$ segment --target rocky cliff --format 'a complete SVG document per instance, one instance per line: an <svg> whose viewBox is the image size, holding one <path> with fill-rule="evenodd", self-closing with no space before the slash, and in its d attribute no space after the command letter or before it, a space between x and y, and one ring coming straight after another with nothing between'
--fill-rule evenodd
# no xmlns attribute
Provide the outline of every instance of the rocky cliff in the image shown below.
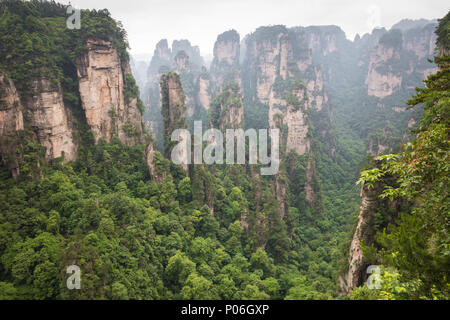
<svg viewBox="0 0 450 320"><path fill-rule="evenodd" d="M147 110L144 116L148 127L152 128L152 134L156 139L156 144L161 151L164 148L163 135L164 130L162 126L163 120L161 113L160 80L161 76L169 72L175 72L179 75L185 97L186 114L185 119L191 127L194 120L207 120L207 110L211 99L209 77L203 66L204 63L198 47L193 45L187 40L174 40L171 47L168 46L167 40L163 39L157 44L147 72L147 80L143 95Z"/></svg>
<svg viewBox="0 0 450 320"><path fill-rule="evenodd" d="M19 169L18 158L13 156L15 154L16 140L18 137L18 131L24 130L23 110L18 93L11 79L9 79L5 74L0 74L0 139L0 152L13 175L15 179L19 173Z"/></svg>
<svg viewBox="0 0 450 320"><path fill-rule="evenodd" d="M12 80L4 74L0 74L0 90L2 103L0 109L0 138L1 136L0 150L3 157L8 163L14 177L16 177L20 170L18 164L21 160L22 152L17 152L16 148L22 149L19 137L19 132L26 130L28 138L33 140L45 147L45 152L44 156L46 161L64 156L64 161L71 161L76 159L77 155L77 147L73 137L73 127L71 110L64 106L63 97L63 93L59 83L56 85L45 79L35 80L31 84L33 94L21 98Z"/></svg>
<svg viewBox="0 0 450 320"><path fill-rule="evenodd" d="M224 86L229 83L235 83L239 86L241 86L241 74L239 62L240 56L240 36L234 29L221 34L218 36L214 46L214 58L211 64L210 72L212 80L212 93L213 97L221 92Z"/></svg>
<svg viewBox="0 0 450 320"><path fill-rule="evenodd" d="M30 91L18 92L12 80L5 73L0 74L1 82L1 94L2 106L0 112L0 134L1 138L0 149L3 157L11 169L15 177L19 171L19 163L21 159L21 152L15 154L16 149L20 151L22 142L18 137L24 137L41 145L45 149L44 158L46 162L56 158L63 157L64 162L76 160L78 153L78 145L80 141L75 139L76 132L75 119L72 112L77 106L72 103L68 106L65 102L65 92L62 87L60 80L56 79L49 80L42 71L42 76L30 80ZM138 105L138 90L131 73L128 62L120 59L116 48L108 41L91 39L87 41L87 52L76 59L76 70L78 77L78 92L66 92L74 97L79 93L81 100L80 107L83 111L83 117L92 131L96 142L101 138L110 141L115 135L125 144L132 145L142 142L144 132L142 124L141 112Z"/></svg>
<svg viewBox="0 0 450 320"><path fill-rule="evenodd" d="M238 129L244 127L244 109L242 99L242 95L239 86L235 83L229 83L223 88L222 93L215 98L211 103L211 126L220 130L224 133L226 129Z"/></svg>
<svg viewBox="0 0 450 320"><path fill-rule="evenodd" d="M102 138L109 142L113 136L117 136L125 144L132 145L140 142L142 138L143 132L141 113L137 106L138 100L138 96L132 97L128 96L127 86L132 86L130 78L131 73L128 62L123 61L119 58L117 50L110 41L96 40L91 39L87 41L88 51L78 61L77 68L79 79L79 89L82 105L85 112L87 122L93 132L96 141Z"/></svg>
<svg viewBox="0 0 450 320"><path fill-rule="evenodd" d="M351 289L362 284L367 277L366 270L367 264L364 260L361 243L365 239L367 245L367 236L366 234L368 226L368 222L372 217L375 212L377 205L377 198L379 194L379 187L370 189L365 186L362 186L361 191L361 206L357 224L350 246L348 262L348 271L339 278L339 285L341 290L344 294L349 295Z"/></svg>
<svg viewBox="0 0 450 320"><path fill-rule="evenodd" d="M328 124L325 130L329 130L331 125L329 120L331 116L321 68L314 63L313 50L317 50L326 55L333 51L335 38L329 37L319 43L315 37L306 33L304 29L288 29L283 26L261 27L246 39L246 57L244 61L244 86L248 98L254 101L262 109L264 104L268 108L267 119L269 127L280 129L280 135L282 158L286 158L291 152L297 157L306 157L305 175L301 180L305 181L302 192L308 202L314 202L316 190L312 185L315 165L310 155L312 148L311 113L317 113L318 122L325 120ZM278 175L273 189L277 196L281 216L285 216L287 179L281 177L287 174L282 170ZM295 161L290 161L286 163L288 172L295 165Z"/></svg>
<svg viewBox="0 0 450 320"><path fill-rule="evenodd" d="M164 121L165 156L168 160L172 158L172 153L175 143L179 146L177 155L179 163L185 172L188 172L188 164L190 160L188 157L190 153L188 149L190 142L189 138L183 134L176 138L180 139L176 142L171 141L172 134L177 129L185 129L187 126L185 120L186 107L185 102L185 97L179 75L172 72L162 76L160 81L162 106L161 111Z"/></svg>

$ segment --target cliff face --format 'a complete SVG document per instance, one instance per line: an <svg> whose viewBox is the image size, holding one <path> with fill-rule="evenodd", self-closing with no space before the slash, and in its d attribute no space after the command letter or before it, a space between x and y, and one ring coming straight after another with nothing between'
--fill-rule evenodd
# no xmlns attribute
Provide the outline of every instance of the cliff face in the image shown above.
<svg viewBox="0 0 450 320"><path fill-rule="evenodd" d="M75 105L65 105L63 98L65 93L59 80L55 78L51 80L45 75L35 77L29 81L29 90L17 91L13 81L4 74L0 74L1 84L0 132L0 151L15 177L18 175L22 155L23 143L27 141L33 141L45 148L44 158L47 163L53 159L63 157L64 162L76 160L78 153L78 145L74 138L75 128L75 120L71 109L81 107L84 111L86 122L92 130L96 141L102 138L109 142L113 136L117 136L125 144L132 145L142 142L143 134L142 116L138 106L137 88L133 79L128 62L122 61L111 42L91 39L87 41L88 51L76 59L76 70L78 74L79 85L78 89L81 100L81 106ZM69 94L78 95L74 91Z"/></svg>
<svg viewBox="0 0 450 320"><path fill-rule="evenodd" d="M221 92L224 86L228 83L235 83L241 86L241 78L239 61L240 57L240 36L235 30L231 30L219 35L214 46L214 58L211 64L210 72L212 80L212 93L213 97Z"/></svg>
<svg viewBox="0 0 450 320"><path fill-rule="evenodd" d="M306 201L312 204L317 198L317 191L313 186L313 180L316 173L314 160L311 156L312 147L311 112L317 115L317 121L324 121L328 124L322 128L326 131L331 129L330 119L331 115L328 103L328 98L325 88L323 72L314 61L314 50L317 50L317 55L328 55L336 50L336 37L330 35L323 38L321 34L310 34L303 28L288 29L282 26L260 28L246 39L246 57L244 61L244 87L247 91L247 96L257 104L260 110L264 104L268 108L267 119L270 128L280 128L281 157L286 163L287 172L282 169L276 177L273 187L280 210L280 216L284 217L286 211L287 191L290 179L292 184L296 177L287 174L295 165L295 161L302 161L300 157L306 158L304 177L299 177L304 183L302 192ZM294 154L294 160L286 161L290 153Z"/></svg>
<svg viewBox="0 0 450 320"><path fill-rule="evenodd" d="M362 284L362 283L366 277L365 272L365 268L367 265L364 260L361 244L361 241L367 239L365 235L364 235L368 220L370 220L376 209L377 203L377 197L379 193L378 188L370 189L364 186L361 189L361 197L362 199L358 221L355 232L352 239L349 252L348 267L348 271L339 278L339 284L341 289L344 294L349 295L351 290L355 287Z"/></svg>
<svg viewBox="0 0 450 320"><path fill-rule="evenodd" d="M23 107L21 104L20 99L12 80L3 74L0 73L0 94L1 98L0 103L0 153L3 155L9 155L8 160L6 160L7 164L11 171L14 177L17 177L19 170L18 158L12 156L15 152L15 140L17 136L17 131L24 129L23 114Z"/></svg>
<svg viewBox="0 0 450 320"><path fill-rule="evenodd" d="M379 44L375 49L372 54L369 61L369 71L365 83L368 87L368 95L380 98L383 98L390 95L402 85L402 77L400 74L396 73L389 69L382 71L377 70L376 68L385 67L387 62L392 59L392 63L398 64L400 57L399 47L392 47Z"/></svg>
<svg viewBox="0 0 450 320"><path fill-rule="evenodd" d="M190 72L190 68L189 57L184 51L179 51L175 57L174 60L174 71L180 74L180 73L185 72Z"/></svg>
<svg viewBox="0 0 450 320"><path fill-rule="evenodd" d="M242 97L239 86L235 83L230 83L225 86L221 94L216 97L211 103L212 111L211 118L212 126L220 130L225 133L225 129L236 129L244 127L244 109L242 99Z"/></svg>
<svg viewBox="0 0 450 320"><path fill-rule="evenodd" d="M48 160L59 157L64 153L64 160L67 161L75 160L77 155L77 148L73 140L72 133L72 116L70 110L64 106L62 95L62 91L59 86L55 89L48 80L41 79L33 82L33 91L38 93L26 103L27 108L31 114L31 127L35 133L40 144L46 147L46 160Z"/></svg>
<svg viewBox="0 0 450 320"><path fill-rule="evenodd" d="M185 101L185 97L179 76L177 73L169 73L162 76L160 84L161 90L162 109L161 110L164 122L165 155L169 160L171 157L174 144L171 140L172 133L177 129L182 129L186 128L185 116L186 110ZM188 163L190 159L188 159L188 137L185 135L180 135L178 143L178 152L177 156L181 166L185 172L188 172Z"/></svg>
<svg viewBox="0 0 450 320"><path fill-rule="evenodd" d="M77 147L73 139L72 116L70 110L64 106L62 95L62 91L59 84L55 87L50 81L43 79L33 81L31 86L34 94L25 98L21 97L17 91L13 81L3 74L0 74L0 91L1 95L0 112L0 153L7 159L8 165L15 178L19 172L19 163L21 156L21 152L17 153L16 149L18 146L18 132L27 129L31 134L31 138L46 148L45 155L45 161L64 156L64 161L71 161L76 159L77 153Z"/></svg>
<svg viewBox="0 0 450 320"><path fill-rule="evenodd" d="M211 82L208 76L202 75L198 78L198 87L197 98L197 102L200 107L205 110L209 110L210 106L211 99L211 95L210 90Z"/></svg>
<svg viewBox="0 0 450 320"><path fill-rule="evenodd" d="M137 97L129 98L125 96L125 89L127 85L127 75L131 75L128 63L120 60L117 50L110 41L94 40L88 40L87 45L88 51L84 56L80 58L77 67L79 79L79 90L83 109L84 109L87 121L93 132L96 141L101 138L109 142L113 136L117 136L123 143L130 145L138 143L142 137L143 131L141 113L137 106Z"/></svg>
<svg viewBox="0 0 450 320"><path fill-rule="evenodd" d="M164 66L169 67L171 64L171 57L172 55L171 50L168 46L168 43L166 39L161 39L157 44L155 48L153 56L150 62L149 67L147 72L148 82L154 82L156 76L159 72L160 68Z"/></svg>
<svg viewBox="0 0 450 320"><path fill-rule="evenodd" d="M320 112L329 99L325 91L322 70L313 63L313 49L318 50L325 55L334 51L336 37L328 35L323 39L316 34L305 33L303 29L295 30L289 30L283 27L271 27L272 29L260 28L247 40L246 63L250 65L247 77L250 81L248 85L257 92L255 99L269 106L268 118L269 126L273 128L277 127L281 129L285 126L288 130L283 138L286 143L286 153L293 150L299 155L303 155L309 152L310 148L308 117L306 112L309 108ZM266 34L270 34L269 38Z"/></svg>
<svg viewBox="0 0 450 320"><path fill-rule="evenodd" d="M404 37L404 47L406 50L414 52L418 59L422 59L427 58L433 55L436 47L436 43L437 37L435 33L435 23L430 23L418 29L406 30Z"/></svg>
<svg viewBox="0 0 450 320"><path fill-rule="evenodd" d="M435 48L436 36L434 32L435 24L431 23L423 27L401 31L398 29L393 29L388 32L383 33L379 38L377 45L370 51L370 55L368 63L368 72L365 82L368 87L368 95L382 99L402 90L413 88L411 82L404 79L412 77L424 78L428 75L435 72L436 69L434 65L427 63L427 59L433 56Z"/></svg>
<svg viewBox="0 0 450 320"><path fill-rule="evenodd" d="M161 76L169 72L175 72L179 74L185 97L186 114L185 117L189 125L193 127L193 119L207 121L207 112L211 98L210 89L209 76L203 66L204 63L198 47L193 45L187 40L174 40L171 47L168 46L167 40L163 39L156 46L147 74L147 80L143 95L145 103L148 109L145 116L147 125L153 129L152 134L156 139L156 143L159 149L164 149L163 132L164 130L162 126L163 118L161 114L160 80Z"/></svg>

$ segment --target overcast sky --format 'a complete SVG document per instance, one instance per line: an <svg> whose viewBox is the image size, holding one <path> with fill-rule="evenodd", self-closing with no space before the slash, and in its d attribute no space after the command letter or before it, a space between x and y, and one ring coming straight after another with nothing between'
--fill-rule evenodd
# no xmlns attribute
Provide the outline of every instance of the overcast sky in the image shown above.
<svg viewBox="0 0 450 320"><path fill-rule="evenodd" d="M328 0L170 0L73 0L69 1L59 0L63 3L70 3L77 8L94 8L98 9L107 8L115 19L121 21L127 31L132 54L153 53L156 44L160 39L167 38L170 44L174 39L188 39L194 45L199 45L202 55L211 54L217 35L232 28L238 31L242 38L260 26L267 25L283 24L289 27L295 26L328 25L332 24L340 26L351 40L357 33L361 35L370 31L374 26L382 26L388 28L403 18L416 19L422 18L429 19L441 18L449 11L450 5L448 0Z"/></svg>

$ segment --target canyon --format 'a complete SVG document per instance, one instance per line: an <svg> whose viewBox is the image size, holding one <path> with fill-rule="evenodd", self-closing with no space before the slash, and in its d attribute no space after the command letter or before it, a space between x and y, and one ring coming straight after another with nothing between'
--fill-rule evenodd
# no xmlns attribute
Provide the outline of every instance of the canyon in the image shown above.
<svg viewBox="0 0 450 320"><path fill-rule="evenodd" d="M374 237L378 208L382 205L397 212L403 203L378 199L381 187L354 186L361 168L378 155L395 152L412 138L411 130L419 125L424 109L408 109L406 103L427 76L436 72L438 68L429 61L436 53L436 21L401 21L388 30L381 28L350 41L338 26L287 27L283 25L263 26L244 36L231 29L217 36L210 66L206 65L199 48L186 39L157 42L151 59L144 61L127 54L126 32L104 11L84 11L91 24L86 32L50 35L43 52L52 52L47 56L34 53L34 57L7 54L0 65L0 152L5 171L20 186L43 180L38 198L54 193L58 195L42 201L42 215L30 224L42 224L45 232L36 232L35 237L58 235L60 231L70 233L71 246L90 255L98 243L120 233L121 240L106 249L112 251L122 245L116 266L97 252L95 263L85 266L94 281L108 279L108 295L135 298L149 297L194 298L199 293L192 289L197 283L220 285L228 289L241 286L239 293L227 294L210 291L212 298L300 298L292 288L304 287L318 297L346 295L364 283L368 264L361 243ZM207 148L216 143L181 134L173 141L172 133L178 129L193 131L196 121L203 123L203 131L213 128L223 132L229 129L273 129L268 144L272 163L214 164L196 163L188 147ZM59 30L64 24L65 7L61 6L41 18L43 25ZM133 279L119 277L125 266L144 266ZM16 202L34 201L23 193L13 205L4 205L5 210L15 210ZM277 170L271 175L260 174L260 170L277 162ZM148 290L137 295L128 284L132 282ZM80 243L71 242L83 228L87 231ZM68 206L58 200L72 201L71 197L84 200ZM94 266L109 276L95 278ZM0 50L14 52L2 42ZM128 259L134 251L145 255ZM64 261L77 260L68 253ZM64 190L71 190L71 196L63 197ZM254 152L248 143L247 156ZM30 74L20 72L25 65ZM239 276L248 272L248 279ZM158 281L156 274L165 274Z"/></svg>

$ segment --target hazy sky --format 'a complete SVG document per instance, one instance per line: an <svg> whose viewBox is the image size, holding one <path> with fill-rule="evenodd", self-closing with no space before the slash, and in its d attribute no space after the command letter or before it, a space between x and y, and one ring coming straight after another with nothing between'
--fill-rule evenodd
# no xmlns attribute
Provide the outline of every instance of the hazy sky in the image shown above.
<svg viewBox="0 0 450 320"><path fill-rule="evenodd" d="M326 25L334 24L340 26L345 32L349 39L353 39L357 33L362 34L369 32L373 26L382 26L388 28L403 18L416 19L423 18L428 19L441 18L449 11L450 5L448 0L328 0L174 0L73 0L69 1L61 0L62 4L71 2L76 8L107 8L114 18L121 21L127 31L132 54L153 53L156 44L160 39L167 38L170 44L174 39L188 39L194 45L199 45L202 55L212 54L214 43L218 34L233 28L239 32L242 38L260 26L267 25L283 24L289 27L295 26Z"/></svg>

